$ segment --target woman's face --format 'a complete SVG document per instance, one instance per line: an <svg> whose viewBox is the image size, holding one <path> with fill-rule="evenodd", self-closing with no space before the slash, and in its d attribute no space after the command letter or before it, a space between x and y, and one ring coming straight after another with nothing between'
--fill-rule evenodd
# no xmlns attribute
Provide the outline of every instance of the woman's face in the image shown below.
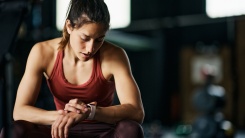
<svg viewBox="0 0 245 138"><path fill-rule="evenodd" d="M67 30L70 35L70 45L75 55L79 59L85 61L89 60L99 49L102 45L104 41L105 35L107 31L104 26L104 25L96 23L88 23L83 25L79 28L74 28L68 27Z"/></svg>

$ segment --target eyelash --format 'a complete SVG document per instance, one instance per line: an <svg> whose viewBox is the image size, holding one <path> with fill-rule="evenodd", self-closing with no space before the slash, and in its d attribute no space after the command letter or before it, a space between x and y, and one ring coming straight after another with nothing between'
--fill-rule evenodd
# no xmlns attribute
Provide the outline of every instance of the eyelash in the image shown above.
<svg viewBox="0 0 245 138"><path fill-rule="evenodd" d="M96 42L101 42L105 39L103 38L99 39L96 39ZM81 39L81 40L87 42L85 41L89 41L89 39Z"/></svg>
<svg viewBox="0 0 245 138"><path fill-rule="evenodd" d="M101 38L96 40L98 42L102 42L104 39L105 38Z"/></svg>
<svg viewBox="0 0 245 138"><path fill-rule="evenodd" d="M86 41L88 41L88 39L84 38L86 39L81 38L81 40Z"/></svg>

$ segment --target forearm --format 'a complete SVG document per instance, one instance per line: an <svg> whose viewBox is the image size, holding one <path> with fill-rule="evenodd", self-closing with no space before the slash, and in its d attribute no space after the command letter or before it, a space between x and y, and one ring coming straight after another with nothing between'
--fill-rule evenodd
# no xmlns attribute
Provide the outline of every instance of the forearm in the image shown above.
<svg viewBox="0 0 245 138"><path fill-rule="evenodd" d="M25 120L34 123L45 125L51 125L56 119L58 115L58 112L56 111L50 111L44 110L33 106L25 105L27 106L23 106L16 108L18 107L15 107L13 115L14 120Z"/></svg>
<svg viewBox="0 0 245 138"><path fill-rule="evenodd" d="M124 119L128 119L133 120L139 123L142 123L144 118L144 112L142 108L136 108L129 104L121 104L123 105L118 105L107 107L97 107L94 119L95 120L99 121L113 124L119 121Z"/></svg>

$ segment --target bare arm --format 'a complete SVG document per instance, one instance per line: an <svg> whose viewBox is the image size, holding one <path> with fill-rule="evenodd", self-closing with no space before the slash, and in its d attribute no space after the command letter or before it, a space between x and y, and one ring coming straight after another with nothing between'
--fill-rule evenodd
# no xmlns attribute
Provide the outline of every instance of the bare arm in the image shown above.
<svg viewBox="0 0 245 138"><path fill-rule="evenodd" d="M128 58L124 50L120 48L115 47L112 51L112 52L105 54L110 56L105 56L103 57L102 66L103 69L105 74L112 74L114 78L115 81L117 94L119 98L120 102L120 104L118 105L106 107L97 107L94 119L95 120L102 122L110 123L112 124L116 123L121 120L126 119L137 121L138 123L142 123L144 118L144 110L141 98L140 91L135 80L134 80L133 76L131 72L131 69ZM67 105L69 104L71 106L66 106L65 109L66 110L73 112L82 111L83 110L81 104L83 102L77 99L72 99ZM88 111L91 112L91 110Z"/></svg>
<svg viewBox="0 0 245 138"><path fill-rule="evenodd" d="M57 111L48 111L38 108L34 107L34 105L38 96L42 80L45 63L42 56L43 51L42 47L38 44L36 44L32 49L30 53L28 58L25 72L23 77L20 83L18 88L17 93L13 114L14 120L24 120L29 121L34 123L50 125L56 119L58 115Z"/></svg>
<svg viewBox="0 0 245 138"><path fill-rule="evenodd" d="M118 48L115 55L118 55L114 57L112 63L110 63L110 71L112 72L115 81L117 94L119 98L120 104L120 105L113 106L107 107L97 107L96 113L95 116L94 120L110 123L115 123L123 119L129 119L134 120L140 123L142 123L144 118L144 111L140 93L140 91L135 80L134 79L131 70L130 64L127 56L124 50Z"/></svg>
<svg viewBox="0 0 245 138"><path fill-rule="evenodd" d="M117 48L112 52L115 54L108 54L106 55L110 55L105 64L102 65L105 71L107 72L104 74L108 74L108 72L114 76L116 87L117 94L119 98L120 104L118 105L106 107L98 107L97 105L96 112L94 118L94 120L113 124L123 119L128 119L136 121L139 123L142 123L144 119L144 110L143 105L141 99L140 91L135 80L134 80L133 76L131 72L131 69L128 58L126 54L123 49ZM70 106L66 106L65 110L67 110L73 112L82 111L83 110L81 105L79 105L83 102L76 99L72 99L67 105L69 104ZM88 111L91 112L91 110Z"/></svg>

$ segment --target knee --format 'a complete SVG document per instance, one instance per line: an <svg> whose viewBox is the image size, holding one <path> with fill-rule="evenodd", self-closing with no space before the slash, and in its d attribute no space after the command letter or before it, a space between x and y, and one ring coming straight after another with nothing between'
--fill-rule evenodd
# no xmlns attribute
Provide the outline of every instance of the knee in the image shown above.
<svg viewBox="0 0 245 138"><path fill-rule="evenodd" d="M3 128L1 131L1 133L0 138L4 138L4 137L7 132L11 134L7 134L10 135L13 137L17 137L22 138L20 137L25 137L25 134L29 131L27 130L33 127L33 124L29 122L21 120L16 121L12 122L11 126L9 127L11 128ZM7 129L9 130L6 130Z"/></svg>
<svg viewBox="0 0 245 138"><path fill-rule="evenodd" d="M14 121L12 124L12 126L14 129L18 129L23 128L21 129L27 128L31 128L35 125L32 123L27 121L21 120L16 120L18 121Z"/></svg>
<svg viewBox="0 0 245 138"><path fill-rule="evenodd" d="M118 122L116 126L116 135L118 135L118 137L123 138L143 138L144 136L144 134L142 126L138 123L134 121L130 120L123 120L119 122Z"/></svg>
<svg viewBox="0 0 245 138"><path fill-rule="evenodd" d="M123 129L124 130L126 129L129 130L127 129L131 130L131 129L139 131L143 131L142 126L138 123L136 121L128 120L123 120L117 123L117 128L119 129Z"/></svg>

